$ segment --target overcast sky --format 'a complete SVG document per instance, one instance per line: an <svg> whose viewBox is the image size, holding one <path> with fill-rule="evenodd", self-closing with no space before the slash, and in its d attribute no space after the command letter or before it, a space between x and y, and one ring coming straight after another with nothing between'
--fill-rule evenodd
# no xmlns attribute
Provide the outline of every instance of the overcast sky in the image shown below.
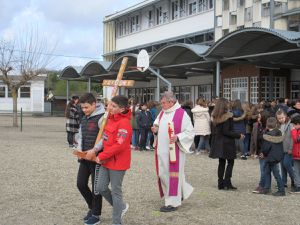
<svg viewBox="0 0 300 225"><path fill-rule="evenodd" d="M58 55L77 56L79 58L71 57L56 57L51 67L59 70L69 65L85 65L85 63L94 59L86 59L83 57L89 57L101 60L102 51L103 31L102 21L105 16L109 15L143 1L141 0L0 0L0 31L1 39L9 40L13 40L23 31L31 27L37 27L43 38L47 37L47 43L51 49L55 46L54 54Z"/></svg>

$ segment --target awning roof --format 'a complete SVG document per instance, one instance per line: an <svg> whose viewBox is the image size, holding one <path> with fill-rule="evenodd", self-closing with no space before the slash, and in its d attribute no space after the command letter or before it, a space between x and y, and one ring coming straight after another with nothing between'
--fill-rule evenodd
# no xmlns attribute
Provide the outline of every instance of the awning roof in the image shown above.
<svg viewBox="0 0 300 225"><path fill-rule="evenodd" d="M285 31L253 27L255 28L247 28L235 31L225 36L210 47L209 46L193 44L177 43L165 46L158 50L155 54L150 57L150 66L161 70L161 75L167 78L185 78L189 76L198 76L204 74L212 73L215 66L216 61L220 61L223 67L229 64L252 64L257 66L275 68L300 68L300 32ZM122 59L125 55L129 58L125 74L123 79L131 79L147 81L156 78L148 71L142 73L133 69L136 65L137 54L127 53L117 58L108 68L108 62L91 61L83 67L77 68L69 66L64 69L61 74L61 79L86 79L89 77L93 80L100 81L104 79L111 79L115 78L121 64Z"/></svg>

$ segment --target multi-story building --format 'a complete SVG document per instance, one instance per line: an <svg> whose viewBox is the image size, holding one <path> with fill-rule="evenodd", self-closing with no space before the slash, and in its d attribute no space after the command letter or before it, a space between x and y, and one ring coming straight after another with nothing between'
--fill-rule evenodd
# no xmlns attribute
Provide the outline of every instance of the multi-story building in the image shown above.
<svg viewBox="0 0 300 225"><path fill-rule="evenodd" d="M113 61L119 56L125 53L137 53L142 49L146 49L149 54L153 54L160 48L171 43L181 43L211 45L214 41L214 0L147 0L138 4L111 15L104 17L104 54L103 56L106 61ZM175 80L171 79L173 90L181 100L195 100L200 94L210 99L213 91L212 87L213 79L211 74L201 75L201 80L195 77L186 79ZM137 82L134 89L128 89L128 95L136 96L138 101L145 101L155 99L156 87L156 80L145 83Z"/></svg>
<svg viewBox="0 0 300 225"><path fill-rule="evenodd" d="M282 0L278 1L272 0L216 0L215 9L215 42L230 32L248 27L261 27L281 30L300 31L300 0ZM279 68L265 68L254 66L244 65L234 65L223 69L221 77L222 81L222 89L224 97L231 99L239 98L245 101L249 101L256 102L260 99L264 99L290 97L292 99L300 98L300 71L295 69L283 70ZM274 87L274 92L270 94L269 89L270 85ZM260 87L259 95L257 87Z"/></svg>

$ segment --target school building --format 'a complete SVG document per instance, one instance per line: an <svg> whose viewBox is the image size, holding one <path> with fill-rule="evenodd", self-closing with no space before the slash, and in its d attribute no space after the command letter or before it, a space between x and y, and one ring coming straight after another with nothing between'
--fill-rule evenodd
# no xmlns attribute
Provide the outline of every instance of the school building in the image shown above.
<svg viewBox="0 0 300 225"><path fill-rule="evenodd" d="M61 79L78 79L101 83L103 79L115 79L124 55L129 57L129 63L123 78L136 80L135 86L131 88L121 88L121 92L142 102L150 100L159 99L160 94L170 86L173 91L181 101L191 100L195 101L200 95L209 100L215 95L225 97L232 100L239 99L255 103L263 99L286 97L293 99L300 98L300 1L290 0L280 1L268 0L147 0L113 14L106 16L103 21L104 25L103 36L103 54L104 62L93 61L81 68L69 66L62 71ZM133 68L136 64L137 53L143 49L147 50L150 56L150 69L143 73ZM103 95L109 95L109 88L105 87ZM160 75L164 79L159 79Z"/></svg>

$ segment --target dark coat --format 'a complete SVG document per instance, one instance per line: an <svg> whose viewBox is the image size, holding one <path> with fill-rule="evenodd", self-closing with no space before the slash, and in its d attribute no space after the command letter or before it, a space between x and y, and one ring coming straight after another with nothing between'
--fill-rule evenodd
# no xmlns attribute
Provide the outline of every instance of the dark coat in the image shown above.
<svg viewBox="0 0 300 225"><path fill-rule="evenodd" d="M233 130L236 132L242 134L240 133L245 134L246 132L246 112L245 112L241 110L234 110L232 111L233 115Z"/></svg>
<svg viewBox="0 0 300 225"><path fill-rule="evenodd" d="M266 160L266 162L271 163L277 163L281 161L283 157L284 152L283 149L283 143L284 135L283 137L281 131L277 129L273 129L272 131L265 132L267 133L263 135L262 152Z"/></svg>
<svg viewBox="0 0 300 225"><path fill-rule="evenodd" d="M193 125L194 125L193 114L191 110L192 110L190 106L185 105L180 107L183 109L184 109L189 116L191 120L192 124Z"/></svg>
<svg viewBox="0 0 300 225"><path fill-rule="evenodd" d="M141 129L149 129L152 125L153 122L152 119L151 113L149 111L145 111L141 110L138 115L137 118L137 124L140 130Z"/></svg>
<svg viewBox="0 0 300 225"><path fill-rule="evenodd" d="M217 121L213 121L212 126L212 131L211 135L212 135L211 149L209 157L212 158L232 159L236 159L235 140L233 139L238 139L240 138L240 134L233 131L233 114L228 112L227 112Z"/></svg>

